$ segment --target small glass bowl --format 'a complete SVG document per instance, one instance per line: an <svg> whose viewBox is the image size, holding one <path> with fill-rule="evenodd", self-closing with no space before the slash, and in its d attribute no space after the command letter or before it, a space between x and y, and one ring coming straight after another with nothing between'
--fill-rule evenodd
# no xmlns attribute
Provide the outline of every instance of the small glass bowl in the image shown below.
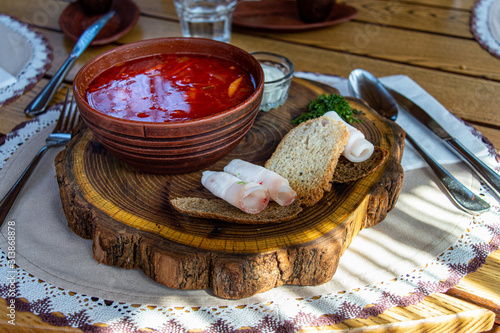
<svg viewBox="0 0 500 333"><path fill-rule="evenodd" d="M264 71L265 81L262 102L260 108L261 111L268 111L276 108L283 104L288 97L288 93L294 73L294 65L290 60L283 56L268 52L252 52L251 54L259 61Z"/></svg>

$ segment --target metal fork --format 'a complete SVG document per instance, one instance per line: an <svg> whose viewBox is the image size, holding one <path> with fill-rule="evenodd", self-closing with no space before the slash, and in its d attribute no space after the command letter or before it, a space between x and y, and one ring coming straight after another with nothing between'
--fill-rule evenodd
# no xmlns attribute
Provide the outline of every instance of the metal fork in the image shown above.
<svg viewBox="0 0 500 333"><path fill-rule="evenodd" d="M0 227L1 227L24 184L28 179L42 157L49 148L59 146L68 143L71 138L71 133L77 122L79 117L79 113L72 95L68 88L62 110L57 123L52 133L47 137L45 146L41 148L16 182L0 202Z"/></svg>

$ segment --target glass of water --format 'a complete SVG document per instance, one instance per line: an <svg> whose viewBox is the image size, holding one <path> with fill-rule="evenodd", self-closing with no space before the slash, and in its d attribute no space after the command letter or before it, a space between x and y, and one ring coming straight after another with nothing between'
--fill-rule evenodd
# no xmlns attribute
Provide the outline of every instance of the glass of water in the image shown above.
<svg viewBox="0 0 500 333"><path fill-rule="evenodd" d="M231 26L232 16L237 0L174 0L176 8L180 21L182 33L184 37L192 37L207 38L229 43L231 35Z"/></svg>

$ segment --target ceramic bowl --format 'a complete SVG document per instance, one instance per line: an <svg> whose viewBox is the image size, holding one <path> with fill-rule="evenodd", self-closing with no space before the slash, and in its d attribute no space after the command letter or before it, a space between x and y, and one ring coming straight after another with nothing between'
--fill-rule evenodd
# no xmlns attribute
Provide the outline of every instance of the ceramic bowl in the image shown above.
<svg viewBox="0 0 500 333"><path fill-rule="evenodd" d="M112 8L115 13L92 41L90 45L103 45L111 43L117 40L126 34L134 27L138 20L140 15L140 10L132 0L120 0L118 1L112 1ZM83 7L83 1L74 1L67 6L59 18L59 24L63 33L75 42L77 41L84 31L100 17L98 13L89 14ZM101 0L88 0L91 2L95 1L98 2Z"/></svg>
<svg viewBox="0 0 500 333"><path fill-rule="evenodd" d="M107 150L118 158L141 170L148 172L171 174L191 172L207 167L226 155L238 144L252 126L258 113L262 98L264 83L264 75L259 63L253 56L241 49L229 44L207 39L189 38L163 38L135 42L118 47L104 53L93 59L81 68L75 78L73 87L75 96L82 118L94 136ZM212 55L237 63L249 72L255 80L256 89L244 102L213 115L187 121L164 123L142 122L113 117L97 111L87 102L86 93L93 79L107 69L121 62L157 54L187 53Z"/></svg>

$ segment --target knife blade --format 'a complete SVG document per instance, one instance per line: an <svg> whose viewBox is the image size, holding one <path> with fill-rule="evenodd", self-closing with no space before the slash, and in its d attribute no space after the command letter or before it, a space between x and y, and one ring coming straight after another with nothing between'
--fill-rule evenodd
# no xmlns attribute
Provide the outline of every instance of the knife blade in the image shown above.
<svg viewBox="0 0 500 333"><path fill-rule="evenodd" d="M74 63L76 59L80 56L114 14L114 11L110 11L96 21L83 32L76 43L72 51L68 57L50 81L25 109L25 113L30 116L34 116L43 112L44 112L47 106Z"/></svg>
<svg viewBox="0 0 500 333"><path fill-rule="evenodd" d="M500 198L500 176L468 150L466 147L453 137L440 125L423 109L411 100L399 93L387 87L386 87L397 102L407 110L411 116L412 116L433 132L437 136L442 140L447 143L447 146L463 160L464 160L469 167L487 184L496 195Z"/></svg>

